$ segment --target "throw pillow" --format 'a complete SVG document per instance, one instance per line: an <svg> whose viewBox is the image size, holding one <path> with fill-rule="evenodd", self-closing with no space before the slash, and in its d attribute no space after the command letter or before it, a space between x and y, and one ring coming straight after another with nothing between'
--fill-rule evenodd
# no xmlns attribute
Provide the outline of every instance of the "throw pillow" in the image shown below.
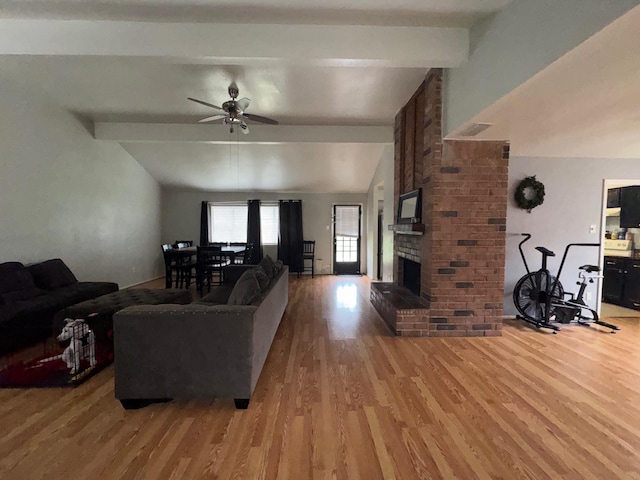
<svg viewBox="0 0 640 480"><path fill-rule="evenodd" d="M27 267L31 274L37 287L50 290L77 283L77 279L71 271L61 259L54 259L31 265Z"/></svg>
<svg viewBox="0 0 640 480"><path fill-rule="evenodd" d="M269 277L267 275L262 269L263 268L254 268L254 273L260 287L261 291L265 289L268 285L270 281Z"/></svg>
<svg viewBox="0 0 640 480"><path fill-rule="evenodd" d="M282 259L281 261L280 259L275 262L275 269L276 274L280 272L282 269L284 265Z"/></svg>
<svg viewBox="0 0 640 480"><path fill-rule="evenodd" d="M272 278L274 274L274 265L275 265L273 261L269 255L266 255L260 262L258 266L263 269L263 270L267 275L270 278Z"/></svg>
<svg viewBox="0 0 640 480"><path fill-rule="evenodd" d="M8 262L0 264L0 293L4 293L22 290L30 290L36 288L31 274L23 264L19 262Z"/></svg>
<svg viewBox="0 0 640 480"><path fill-rule="evenodd" d="M248 305L256 298L260 295L260 286L253 270L253 269L244 272L236 283L228 299L228 305Z"/></svg>

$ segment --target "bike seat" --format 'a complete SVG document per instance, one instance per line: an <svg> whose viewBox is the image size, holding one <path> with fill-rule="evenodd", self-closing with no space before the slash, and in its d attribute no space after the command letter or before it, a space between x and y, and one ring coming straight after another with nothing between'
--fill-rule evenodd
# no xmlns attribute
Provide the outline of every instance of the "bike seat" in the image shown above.
<svg viewBox="0 0 640 480"><path fill-rule="evenodd" d="M581 270L583 270L588 273L598 272L600 271L600 267L595 265L583 265L578 268Z"/></svg>
<svg viewBox="0 0 640 480"><path fill-rule="evenodd" d="M552 251L544 247L543 247L538 246L534 248L539 251L544 255L554 257L555 255L556 254Z"/></svg>

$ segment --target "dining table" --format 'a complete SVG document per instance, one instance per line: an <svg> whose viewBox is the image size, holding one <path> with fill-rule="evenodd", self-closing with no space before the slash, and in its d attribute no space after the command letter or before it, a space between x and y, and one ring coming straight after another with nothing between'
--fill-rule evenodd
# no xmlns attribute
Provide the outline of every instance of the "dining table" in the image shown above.
<svg viewBox="0 0 640 480"><path fill-rule="evenodd" d="M182 263L197 256L197 246L189 246L191 247L173 248L166 251L165 254L179 263ZM223 245L221 247L221 254L229 258L229 263L234 264L237 255L244 253L246 249L246 245ZM171 284L171 278L170 274L166 274L166 288L170 288Z"/></svg>

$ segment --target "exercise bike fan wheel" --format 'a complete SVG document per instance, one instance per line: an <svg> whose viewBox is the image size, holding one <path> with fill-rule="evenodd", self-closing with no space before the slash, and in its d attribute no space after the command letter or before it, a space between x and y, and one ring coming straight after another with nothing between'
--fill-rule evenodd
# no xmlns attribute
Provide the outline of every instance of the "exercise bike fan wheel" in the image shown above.
<svg viewBox="0 0 640 480"><path fill-rule="evenodd" d="M546 271L539 271L527 274L518 281L513 292L513 300L517 310L524 318L524 319L536 324L546 324L550 322L545 317L546 304L550 300L548 291L557 279ZM558 281L551 295L552 298L561 299L564 297L564 291L560 282ZM552 305L549 315L550 319L553 315L554 307Z"/></svg>

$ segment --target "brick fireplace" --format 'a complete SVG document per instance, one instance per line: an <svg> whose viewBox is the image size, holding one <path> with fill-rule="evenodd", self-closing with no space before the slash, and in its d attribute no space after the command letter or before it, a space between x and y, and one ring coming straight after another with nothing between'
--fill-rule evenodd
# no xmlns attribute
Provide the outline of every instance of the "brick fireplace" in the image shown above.
<svg viewBox="0 0 640 480"><path fill-rule="evenodd" d="M442 139L442 69L431 69L421 86L396 117L395 129L394 178L395 206L397 211L399 195L422 188L422 223L418 225L396 225L394 237L394 283L372 283L371 301L392 331L401 336L501 336L502 322L509 143L498 141L463 141ZM409 278L416 273L416 265L404 263L408 260L418 264L419 278L418 287L407 284L406 268L411 270Z"/></svg>

